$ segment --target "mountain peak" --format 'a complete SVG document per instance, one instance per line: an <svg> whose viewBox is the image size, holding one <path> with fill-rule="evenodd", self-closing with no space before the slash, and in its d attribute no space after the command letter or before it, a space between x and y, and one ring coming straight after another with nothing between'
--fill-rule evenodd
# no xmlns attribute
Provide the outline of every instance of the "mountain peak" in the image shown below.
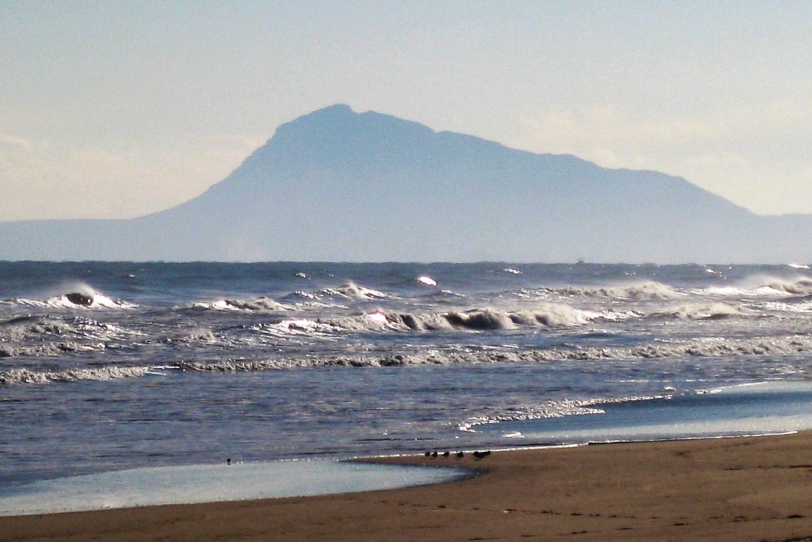
<svg viewBox="0 0 812 542"><path fill-rule="evenodd" d="M349 153L373 154L376 148L407 146L435 135L435 131L419 123L371 111L357 113L347 104L336 104L299 117L279 127L267 146L266 152L282 152L303 158L307 156L320 160L340 157Z"/></svg>

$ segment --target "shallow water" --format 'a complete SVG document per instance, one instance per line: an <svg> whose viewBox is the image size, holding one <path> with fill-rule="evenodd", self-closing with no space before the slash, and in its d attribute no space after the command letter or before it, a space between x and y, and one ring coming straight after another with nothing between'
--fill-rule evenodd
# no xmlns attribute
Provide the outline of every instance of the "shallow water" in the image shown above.
<svg viewBox="0 0 812 542"><path fill-rule="evenodd" d="M0 488L0 515L24 515L42 513L68 512L172 504L180 504L305 496L391 489L451 481L469 475L466 469L385 465L330 461L273 462L240 464L147 468L119 471L36 482L18 487Z"/></svg>
<svg viewBox="0 0 812 542"><path fill-rule="evenodd" d="M669 439L779 434L812 429L812 381L797 382L773 382L726 387L701 394L658 398L593 405L594 412L580 416L514 421L480 427L481 431L498 433L509 438L535 443L574 444L593 442L662 440Z"/></svg>

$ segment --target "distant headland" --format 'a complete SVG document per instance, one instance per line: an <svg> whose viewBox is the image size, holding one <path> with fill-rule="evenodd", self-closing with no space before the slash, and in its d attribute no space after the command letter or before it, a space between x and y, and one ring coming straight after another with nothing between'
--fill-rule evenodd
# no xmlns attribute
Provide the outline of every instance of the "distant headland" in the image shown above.
<svg viewBox="0 0 812 542"><path fill-rule="evenodd" d="M495 261L530 262L783 263L812 261L812 215L759 216L680 178L657 172L604 168L570 155L533 154L467 135L435 131L423 125L375 112L357 113L345 105L332 105L279 126L274 136L227 177L200 196L169 210L130 220L66 220L0 222L0 260L323 261Z"/></svg>

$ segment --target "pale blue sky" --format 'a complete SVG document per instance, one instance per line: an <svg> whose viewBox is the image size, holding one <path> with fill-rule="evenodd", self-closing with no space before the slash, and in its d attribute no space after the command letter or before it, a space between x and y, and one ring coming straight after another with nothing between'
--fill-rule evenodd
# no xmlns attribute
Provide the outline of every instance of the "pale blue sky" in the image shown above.
<svg viewBox="0 0 812 542"><path fill-rule="evenodd" d="M198 194L227 175L280 124L327 105L346 102L357 111L374 110L426 124L435 129L468 133L534 152L571 153L608 167L655 169L680 176L759 213L812 212L812 2L758 2L443 2L276 2L24 1L4 0L0 2L0 220L51 218L131 217L173 206Z"/></svg>

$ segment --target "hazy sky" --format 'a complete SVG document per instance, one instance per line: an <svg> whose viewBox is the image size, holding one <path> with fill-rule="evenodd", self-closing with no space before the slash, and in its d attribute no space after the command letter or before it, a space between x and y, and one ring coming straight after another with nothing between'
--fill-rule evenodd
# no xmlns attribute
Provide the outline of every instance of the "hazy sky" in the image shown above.
<svg viewBox="0 0 812 542"><path fill-rule="evenodd" d="M196 195L223 178L282 123L333 103L347 103L357 111L373 110L420 122L433 128L468 133L534 152L571 153L607 167L654 169L680 176L762 214L812 211L812 1L721 2L608 2L286 1L69 1L1 0L0 5L0 219L131 217L171 207Z"/></svg>

